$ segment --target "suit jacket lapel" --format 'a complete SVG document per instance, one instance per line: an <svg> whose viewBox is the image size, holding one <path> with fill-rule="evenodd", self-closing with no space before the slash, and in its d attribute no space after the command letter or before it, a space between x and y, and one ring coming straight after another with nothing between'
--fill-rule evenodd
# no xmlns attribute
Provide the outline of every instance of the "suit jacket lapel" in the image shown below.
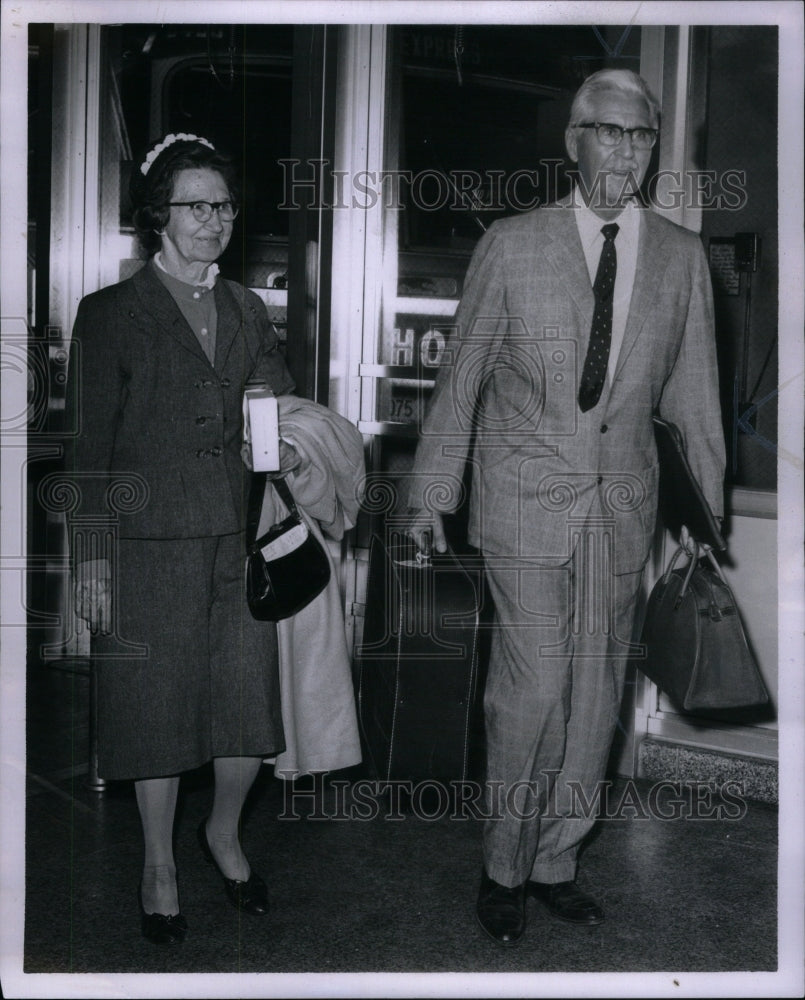
<svg viewBox="0 0 805 1000"><path fill-rule="evenodd" d="M541 248L543 254L556 271L564 283L582 318L580 326L581 339L586 343L594 309L594 295L573 209L568 205L570 200L566 199L556 205L548 206L541 211L550 212L552 224L548 234L551 238Z"/></svg>
<svg viewBox="0 0 805 1000"><path fill-rule="evenodd" d="M182 347L198 357L208 360L196 336L184 317L180 309L167 289L151 269L155 266L150 261L134 275L132 279L140 300L141 307L151 316L157 329L166 333L175 339Z"/></svg>
<svg viewBox="0 0 805 1000"><path fill-rule="evenodd" d="M616 378L625 364L641 330L657 297L657 290L667 267L668 262L663 250L665 235L657 224L658 220L650 210L641 210L641 219L636 272L628 316L615 373Z"/></svg>
<svg viewBox="0 0 805 1000"><path fill-rule="evenodd" d="M219 275L214 289L217 317L216 347L215 356L215 369L219 372L223 371L233 344L240 331L243 321L243 304L238 302L224 279Z"/></svg>

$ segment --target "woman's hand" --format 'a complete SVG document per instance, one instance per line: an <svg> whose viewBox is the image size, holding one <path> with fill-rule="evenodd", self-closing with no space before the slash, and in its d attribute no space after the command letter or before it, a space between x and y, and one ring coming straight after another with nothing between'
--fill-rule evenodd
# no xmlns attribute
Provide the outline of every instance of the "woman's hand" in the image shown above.
<svg viewBox="0 0 805 1000"><path fill-rule="evenodd" d="M284 475L297 469L302 464L302 458L294 447L289 443L280 438L279 446L280 468L280 472Z"/></svg>

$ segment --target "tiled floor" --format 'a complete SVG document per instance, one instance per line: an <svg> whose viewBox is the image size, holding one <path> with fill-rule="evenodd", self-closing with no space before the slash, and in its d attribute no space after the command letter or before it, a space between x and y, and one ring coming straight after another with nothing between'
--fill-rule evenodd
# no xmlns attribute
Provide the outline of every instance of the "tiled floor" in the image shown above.
<svg viewBox="0 0 805 1000"><path fill-rule="evenodd" d="M182 907L191 929L184 944L159 950L140 937L136 896L142 850L132 785L113 782L101 793L86 788L87 676L32 664L29 670L26 896L24 962L25 973L34 973L520 972L654 972L679 974L776 969L776 920L777 810L754 802L725 810L741 818L684 820L652 817L648 782L629 785L620 778L613 788L614 818L601 821L583 856L580 880L605 906L608 918L601 927L577 928L552 921L536 902L528 902L529 927L518 948L500 949L476 925L473 909L480 863L480 825L474 818L452 819L445 804L428 804L434 819L396 812L384 797L374 800L378 815L368 819L336 817L347 788L330 782L315 805L305 786L287 787L266 767L247 804L243 840L252 865L269 883L274 911L266 918L241 917L226 901L216 873L204 863L195 840L195 829L210 803L210 774L204 769L183 778L176 833ZM358 772L330 777L358 779Z"/></svg>

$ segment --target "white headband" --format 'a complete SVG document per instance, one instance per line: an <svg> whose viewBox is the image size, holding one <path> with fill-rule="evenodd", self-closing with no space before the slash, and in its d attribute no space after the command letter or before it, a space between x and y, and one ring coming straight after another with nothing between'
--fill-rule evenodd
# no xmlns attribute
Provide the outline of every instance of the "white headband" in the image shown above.
<svg viewBox="0 0 805 1000"><path fill-rule="evenodd" d="M141 172L145 176L148 172L151 166L160 153L177 141L194 141L202 144L214 151L214 147L210 141L202 137L185 133L169 134L149 152L140 168Z"/></svg>

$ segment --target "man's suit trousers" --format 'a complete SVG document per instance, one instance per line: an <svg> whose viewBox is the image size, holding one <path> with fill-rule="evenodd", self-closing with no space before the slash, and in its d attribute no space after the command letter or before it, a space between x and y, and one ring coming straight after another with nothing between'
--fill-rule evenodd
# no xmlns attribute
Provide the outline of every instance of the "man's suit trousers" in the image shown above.
<svg viewBox="0 0 805 1000"><path fill-rule="evenodd" d="M527 560L487 555L487 577L496 613L484 703L487 745L487 816L484 829L484 859L489 876L506 886L517 885L530 878L550 883L575 879L578 848L595 821L594 809L584 805L594 801L604 775L621 701L641 573L612 575L611 528L605 519L589 518L576 532L572 557L561 566L544 567Z"/></svg>

